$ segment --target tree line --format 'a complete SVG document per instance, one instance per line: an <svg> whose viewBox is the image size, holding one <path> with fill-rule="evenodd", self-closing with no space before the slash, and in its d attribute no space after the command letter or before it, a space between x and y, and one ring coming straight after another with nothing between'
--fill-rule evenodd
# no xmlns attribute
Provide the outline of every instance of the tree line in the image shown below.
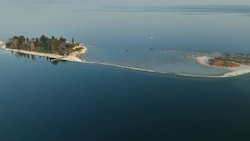
<svg viewBox="0 0 250 141"><path fill-rule="evenodd" d="M50 38L44 35L41 35L40 38L32 38L30 39L22 35L20 36L14 36L8 40L10 41L6 43L6 47L8 48L17 49L21 49L30 51L34 51L50 53L56 53L62 55L68 54L73 51L74 51L73 48L74 46L79 45L79 43L75 43L74 39L72 37L72 42L66 42L68 41L64 38L63 37L57 38L53 36Z"/></svg>

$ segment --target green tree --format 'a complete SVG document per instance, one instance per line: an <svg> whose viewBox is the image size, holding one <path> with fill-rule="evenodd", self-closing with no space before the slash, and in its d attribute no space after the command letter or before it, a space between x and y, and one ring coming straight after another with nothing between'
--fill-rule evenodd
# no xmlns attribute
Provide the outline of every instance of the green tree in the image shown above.
<svg viewBox="0 0 250 141"><path fill-rule="evenodd" d="M49 49L49 41L48 37L47 37L44 35L43 34L40 38L41 43L41 47L42 47L47 50Z"/></svg>
<svg viewBox="0 0 250 141"><path fill-rule="evenodd" d="M19 35L18 40L19 45L22 45L25 40L25 37L24 36L20 36Z"/></svg>
<svg viewBox="0 0 250 141"><path fill-rule="evenodd" d="M72 38L72 45L74 45L74 38Z"/></svg>
<svg viewBox="0 0 250 141"><path fill-rule="evenodd" d="M66 43L66 39L62 37L59 38L60 43Z"/></svg>
<svg viewBox="0 0 250 141"><path fill-rule="evenodd" d="M48 41L48 37L47 37L44 35L43 34L40 38L40 41L43 43L47 43Z"/></svg>

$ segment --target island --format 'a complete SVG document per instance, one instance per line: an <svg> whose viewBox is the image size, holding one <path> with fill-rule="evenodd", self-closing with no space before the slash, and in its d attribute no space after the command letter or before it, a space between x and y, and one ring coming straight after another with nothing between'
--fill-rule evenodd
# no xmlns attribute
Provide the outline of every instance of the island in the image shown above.
<svg viewBox="0 0 250 141"><path fill-rule="evenodd" d="M11 38L9 40L2 48L5 50L12 51L19 53L27 54L31 55L47 57L52 58L52 61L59 60L71 61L80 62L84 62L85 60L79 57L83 54L87 52L87 50L86 46L82 45L74 40L74 38L73 37L71 41L67 41L64 37L57 38L53 36L50 38L46 37L48 36L43 35L39 38L27 38L22 35L20 36L14 36Z"/></svg>
<svg viewBox="0 0 250 141"><path fill-rule="evenodd" d="M208 76L211 77L232 77L250 73L250 54L236 53L221 53L221 55L215 57L208 54L205 55L191 56L191 58L194 58L198 64L209 67L216 67L216 68L229 70L230 72L224 74L219 76ZM207 75L206 77L208 77Z"/></svg>
<svg viewBox="0 0 250 141"><path fill-rule="evenodd" d="M243 53L239 54L240 53L236 54L235 54L223 53L221 56L217 57L214 58L209 60L209 64L213 66L222 67L239 67L241 64L246 65L250 65L250 54L241 54Z"/></svg>
<svg viewBox="0 0 250 141"><path fill-rule="evenodd" d="M241 64L231 61L226 60L222 59L216 58L215 59L211 59L210 58L209 63L211 66L222 67L239 67L240 65Z"/></svg>

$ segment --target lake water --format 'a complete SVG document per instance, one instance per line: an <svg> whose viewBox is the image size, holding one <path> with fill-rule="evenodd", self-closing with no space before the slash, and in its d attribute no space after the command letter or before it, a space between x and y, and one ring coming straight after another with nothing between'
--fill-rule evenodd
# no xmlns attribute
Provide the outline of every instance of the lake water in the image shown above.
<svg viewBox="0 0 250 141"><path fill-rule="evenodd" d="M68 141L75 140L85 140L89 141L106 140L220 140L248 140L250 128L250 89L250 75L245 75L233 78L214 79L185 77L129 70L108 66L70 62L60 62L56 65L51 64L47 58L34 57L26 58L1 50L0 51L0 141L16 141L23 140L28 141L39 140L43 141L62 140ZM213 75L223 73L225 70L215 70L201 67L191 60L187 60L186 56L194 52L204 53L225 52L250 53L250 39L250 20L248 7L242 7L202 8L204 9L185 7L174 8L164 7L127 7L95 9L87 10L78 5L66 7L54 4L45 8L32 5L7 8L0 6L0 18L5 20L1 21L0 33L1 39L5 40L14 35L25 35L31 37L38 37L42 34L68 37L70 40L73 36L77 41L85 43L89 47L89 52L82 56L89 61L100 62L133 66L160 71L197 74L196 73ZM17 13L29 16L20 18Z"/></svg>

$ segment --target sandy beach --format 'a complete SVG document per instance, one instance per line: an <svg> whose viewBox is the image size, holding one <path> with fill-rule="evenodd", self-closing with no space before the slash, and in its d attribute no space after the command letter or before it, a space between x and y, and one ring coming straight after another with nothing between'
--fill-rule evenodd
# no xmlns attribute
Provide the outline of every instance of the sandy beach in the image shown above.
<svg viewBox="0 0 250 141"><path fill-rule="evenodd" d="M210 57L206 56L198 56L193 58L196 60L197 64L198 63L205 66L213 67L221 69L226 69L230 71L230 72L224 74L220 76L208 76L211 77L233 77L242 75L250 73L250 66L246 65L240 64L240 66L236 67L218 67L209 65L209 59L211 59Z"/></svg>

